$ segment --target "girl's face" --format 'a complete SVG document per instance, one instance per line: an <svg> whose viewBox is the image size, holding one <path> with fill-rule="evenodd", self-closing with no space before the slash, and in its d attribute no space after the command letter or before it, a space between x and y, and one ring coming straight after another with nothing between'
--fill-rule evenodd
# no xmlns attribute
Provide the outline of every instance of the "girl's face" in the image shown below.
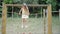
<svg viewBox="0 0 60 34"><path fill-rule="evenodd" d="M27 11L27 7L24 5L23 4L22 8L25 8L23 9Z"/></svg>
<svg viewBox="0 0 60 34"><path fill-rule="evenodd" d="M23 8L26 8L25 4L24 6L23 4Z"/></svg>

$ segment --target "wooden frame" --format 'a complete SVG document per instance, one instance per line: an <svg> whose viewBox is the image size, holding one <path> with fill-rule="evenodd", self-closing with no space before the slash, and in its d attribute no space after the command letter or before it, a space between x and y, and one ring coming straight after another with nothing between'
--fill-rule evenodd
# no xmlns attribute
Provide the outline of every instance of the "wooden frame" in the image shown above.
<svg viewBox="0 0 60 34"><path fill-rule="evenodd" d="M2 34L6 34L6 24L7 12L7 8L5 7L10 6L22 6L22 4L4 4L3 2L3 6L2 17ZM52 34L52 16L51 7L50 3L49 5L40 5L36 4L38 5L29 4L28 6L35 6L33 7L38 6L47 7L48 11L47 13L48 19L48 34ZM45 34L45 33L44 32L44 34Z"/></svg>

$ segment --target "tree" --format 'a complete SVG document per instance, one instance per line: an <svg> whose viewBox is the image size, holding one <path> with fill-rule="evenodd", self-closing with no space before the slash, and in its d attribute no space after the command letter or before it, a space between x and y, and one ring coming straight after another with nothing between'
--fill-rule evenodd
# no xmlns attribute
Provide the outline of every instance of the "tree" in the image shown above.
<svg viewBox="0 0 60 34"><path fill-rule="evenodd" d="M3 2L7 4L12 4L13 2L13 0L4 0Z"/></svg>
<svg viewBox="0 0 60 34"><path fill-rule="evenodd" d="M51 4L52 6L52 10L56 10L57 1L55 0L47 0L46 2L47 4Z"/></svg>
<svg viewBox="0 0 60 34"><path fill-rule="evenodd" d="M0 0L0 11L2 11L2 0Z"/></svg>
<svg viewBox="0 0 60 34"><path fill-rule="evenodd" d="M19 3L20 4L24 3L31 4L38 4L38 0L13 0L14 3Z"/></svg>
<svg viewBox="0 0 60 34"><path fill-rule="evenodd" d="M19 4L17 3L21 4L25 3L30 4L51 4L52 5L52 9L55 10L56 10L57 2L56 0L4 0L5 3L14 3Z"/></svg>

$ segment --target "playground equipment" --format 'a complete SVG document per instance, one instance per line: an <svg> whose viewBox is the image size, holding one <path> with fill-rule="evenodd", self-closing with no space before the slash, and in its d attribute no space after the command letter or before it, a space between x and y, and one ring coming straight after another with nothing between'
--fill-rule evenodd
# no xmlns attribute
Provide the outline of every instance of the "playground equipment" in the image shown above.
<svg viewBox="0 0 60 34"><path fill-rule="evenodd" d="M22 4L5 4L3 3L3 11L2 11L2 34L6 34L6 19L7 19L7 6L22 6ZM34 6L35 7L35 6L40 6L40 7L47 7L48 12L47 12L47 17L48 19L47 19L48 20L48 34L52 34L52 21L51 21L52 15L51 15L51 5L50 4L49 5L38 5L38 4L37 5L34 5L34 4L30 4L28 6ZM45 34L45 29L44 29L44 34ZM45 28L45 26L44 27ZM13 7L12 7L13 8ZM45 22L45 21L44 22ZM45 24L45 23L44 23Z"/></svg>

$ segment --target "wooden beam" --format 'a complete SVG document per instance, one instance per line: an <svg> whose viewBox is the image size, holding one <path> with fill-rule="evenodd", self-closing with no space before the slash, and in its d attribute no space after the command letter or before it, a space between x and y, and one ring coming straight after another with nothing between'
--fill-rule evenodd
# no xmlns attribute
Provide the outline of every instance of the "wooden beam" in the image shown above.
<svg viewBox="0 0 60 34"><path fill-rule="evenodd" d="M28 4L28 6L35 6L33 7L42 6L48 6L45 4L46 5L39 4L41 5L37 4ZM22 6L24 4L6 4L6 6Z"/></svg>
<svg viewBox="0 0 60 34"><path fill-rule="evenodd" d="M2 14L2 34L6 34L6 23L7 13L7 9L5 4L3 2Z"/></svg>
<svg viewBox="0 0 60 34"><path fill-rule="evenodd" d="M60 20L60 9L59 9L59 20ZM60 21L59 21L60 22Z"/></svg>
<svg viewBox="0 0 60 34"><path fill-rule="evenodd" d="M48 9L47 15L48 17L48 34L52 34L52 14L51 5L48 5L47 9Z"/></svg>

